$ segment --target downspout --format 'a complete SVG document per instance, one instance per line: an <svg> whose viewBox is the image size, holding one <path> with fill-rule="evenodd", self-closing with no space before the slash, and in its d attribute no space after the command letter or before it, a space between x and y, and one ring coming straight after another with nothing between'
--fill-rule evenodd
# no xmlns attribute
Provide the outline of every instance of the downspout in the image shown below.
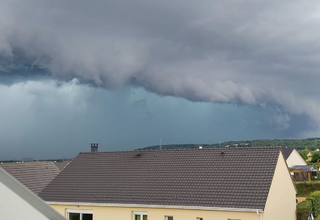
<svg viewBox="0 0 320 220"><path fill-rule="evenodd" d="M257 215L261 216L260 217L260 220L262 220L262 214L259 213L259 210L257 210Z"/></svg>

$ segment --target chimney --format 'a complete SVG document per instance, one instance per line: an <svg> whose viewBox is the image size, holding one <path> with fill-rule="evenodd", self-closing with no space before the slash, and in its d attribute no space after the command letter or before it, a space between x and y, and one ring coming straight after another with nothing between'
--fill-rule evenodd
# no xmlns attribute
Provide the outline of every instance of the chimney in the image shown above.
<svg viewBox="0 0 320 220"><path fill-rule="evenodd" d="M91 143L91 152L94 152L92 153L97 152L98 152L98 143Z"/></svg>

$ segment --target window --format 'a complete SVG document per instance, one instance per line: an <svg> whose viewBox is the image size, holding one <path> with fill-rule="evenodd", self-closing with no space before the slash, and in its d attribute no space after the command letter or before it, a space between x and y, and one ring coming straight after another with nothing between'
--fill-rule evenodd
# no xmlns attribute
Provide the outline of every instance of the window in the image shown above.
<svg viewBox="0 0 320 220"><path fill-rule="evenodd" d="M67 209L67 219L72 220L93 220L93 214L92 210L85 210Z"/></svg>
<svg viewBox="0 0 320 220"><path fill-rule="evenodd" d="M133 220L148 220L147 215L147 213L145 212L133 212Z"/></svg>
<svg viewBox="0 0 320 220"><path fill-rule="evenodd" d="M201 217L197 217L197 220L203 220L203 218Z"/></svg>
<svg viewBox="0 0 320 220"><path fill-rule="evenodd" d="M165 216L165 220L173 220L173 216Z"/></svg>

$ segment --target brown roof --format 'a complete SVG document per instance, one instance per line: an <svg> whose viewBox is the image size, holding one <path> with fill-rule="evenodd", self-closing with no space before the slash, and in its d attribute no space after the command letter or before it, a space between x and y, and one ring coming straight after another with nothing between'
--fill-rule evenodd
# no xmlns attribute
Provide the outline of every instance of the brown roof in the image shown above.
<svg viewBox="0 0 320 220"><path fill-rule="evenodd" d="M39 194L41 190L42 190L59 174L59 170L56 167L52 162L31 162L29 163L8 163L0 164L1 167L28 188L36 194Z"/></svg>
<svg viewBox="0 0 320 220"><path fill-rule="evenodd" d="M193 149L165 150L147 150L115 152L81 153L39 194L45 201L57 202L109 203L120 204L159 205L194 206L234 208L264 209L269 190L279 155L279 148L267 148Z"/></svg>

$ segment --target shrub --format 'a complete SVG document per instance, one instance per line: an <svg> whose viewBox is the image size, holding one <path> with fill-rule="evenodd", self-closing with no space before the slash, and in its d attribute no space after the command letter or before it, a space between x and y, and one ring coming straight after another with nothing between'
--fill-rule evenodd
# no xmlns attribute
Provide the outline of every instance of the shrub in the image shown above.
<svg viewBox="0 0 320 220"><path fill-rule="evenodd" d="M318 158L320 161L320 151L315 151L317 152L313 152L311 162L314 162L312 163L317 162Z"/></svg>
<svg viewBox="0 0 320 220"><path fill-rule="evenodd" d="M308 150L306 149L304 150L299 152L299 153L304 160L307 160L308 158L307 154L311 151Z"/></svg>
<svg viewBox="0 0 320 220"><path fill-rule="evenodd" d="M308 219L309 214L312 210L312 206L311 201L307 200L304 201L299 203L298 203L296 212L297 220L304 220Z"/></svg>
<svg viewBox="0 0 320 220"><path fill-rule="evenodd" d="M320 191L314 191L316 192L312 192L308 198L305 200L311 201L312 207L312 213L314 217L318 216L320 212Z"/></svg>
<svg viewBox="0 0 320 220"><path fill-rule="evenodd" d="M310 194L311 193L315 191L320 190L320 182L318 181L313 181L309 182L297 182L295 183L297 190L297 196L309 196ZM320 177L317 179L320 180Z"/></svg>
<svg viewBox="0 0 320 220"><path fill-rule="evenodd" d="M312 165L317 167L318 169L319 167L319 162L313 162L315 163L311 162L307 162L307 165Z"/></svg>

